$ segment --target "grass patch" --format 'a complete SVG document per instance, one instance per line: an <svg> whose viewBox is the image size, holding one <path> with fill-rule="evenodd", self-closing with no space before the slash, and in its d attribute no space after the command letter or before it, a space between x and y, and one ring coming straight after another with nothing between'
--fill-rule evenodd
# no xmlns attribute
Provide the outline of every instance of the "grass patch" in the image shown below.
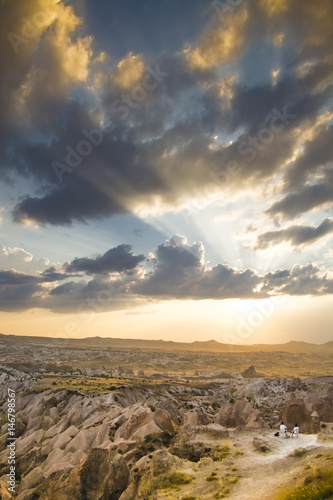
<svg viewBox="0 0 333 500"><path fill-rule="evenodd" d="M224 445L222 446L217 446L212 449L209 457L213 459L213 461L221 461L225 459L230 453L230 446L228 445Z"/></svg>
<svg viewBox="0 0 333 500"><path fill-rule="evenodd" d="M174 489L179 487L179 486L191 483L194 479L194 476L183 472L173 472L171 473L166 475L159 478L158 487L158 489Z"/></svg>
<svg viewBox="0 0 333 500"><path fill-rule="evenodd" d="M211 474L206 477L206 481L209 482L216 481L218 480L217 475L217 473L215 472L211 472Z"/></svg>
<svg viewBox="0 0 333 500"><path fill-rule="evenodd" d="M186 485L192 482L196 478L192 475L188 474L184 472L170 472L172 473L164 474L160 475L159 477L150 479L146 478L140 485L137 498L147 500L151 498L155 498L154 494L158 490L172 491L179 490L181 486Z"/></svg>
<svg viewBox="0 0 333 500"><path fill-rule="evenodd" d="M281 495L279 499L280 500L330 500L333 496L333 483L332 479L333 475L333 467L323 469L314 471L313 473L308 475L304 480L304 484L302 486L298 487L293 490Z"/></svg>
<svg viewBox="0 0 333 500"><path fill-rule="evenodd" d="M233 454L234 457L236 457L244 455L243 450L242 451L241 447L237 446Z"/></svg>
<svg viewBox="0 0 333 500"><path fill-rule="evenodd" d="M113 377L86 376L84 375L63 375L59 373L58 375L48 374L43 375L39 381L24 391L23 395L38 394L47 390L72 390L82 394L93 395L101 395L108 394L122 387L130 385L130 381L120 379ZM119 392L119 396L123 397L123 393Z"/></svg>
<svg viewBox="0 0 333 500"><path fill-rule="evenodd" d="M306 449L302 448L298 448L294 450L290 455L291 456L300 458L304 456L306 453L307 455L307 453Z"/></svg>
<svg viewBox="0 0 333 500"><path fill-rule="evenodd" d="M238 476L234 476L230 478L229 479L229 483L231 484L235 484L239 481L239 477Z"/></svg>

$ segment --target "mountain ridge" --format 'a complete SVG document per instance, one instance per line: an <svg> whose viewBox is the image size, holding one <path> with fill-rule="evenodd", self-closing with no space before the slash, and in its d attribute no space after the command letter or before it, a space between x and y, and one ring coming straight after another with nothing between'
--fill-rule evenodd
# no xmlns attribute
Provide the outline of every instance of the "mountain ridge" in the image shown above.
<svg viewBox="0 0 333 500"><path fill-rule="evenodd" d="M221 343L213 339L206 341L181 342L166 340L132 339L130 338L126 339L114 337L102 337L98 336L82 338L55 338L43 336L28 336L0 333L0 340L2 343L33 344L35 343L48 345L52 344L55 347L74 347L81 348L94 346L97 348L131 348L179 351L216 352L277 352L300 353L316 353L321 352L329 354L333 352L333 341L320 344L309 343L304 341L291 341L280 344L252 344L248 345L234 344L227 344Z"/></svg>

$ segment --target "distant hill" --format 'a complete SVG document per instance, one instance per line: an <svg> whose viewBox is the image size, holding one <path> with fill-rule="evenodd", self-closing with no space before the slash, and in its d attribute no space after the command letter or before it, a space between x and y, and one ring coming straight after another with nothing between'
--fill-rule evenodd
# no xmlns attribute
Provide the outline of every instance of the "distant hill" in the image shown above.
<svg viewBox="0 0 333 500"><path fill-rule="evenodd" d="M123 349L130 348L169 351L204 352L276 352L299 353L325 353L329 354L333 353L333 340L321 345L304 342L292 341L282 344L268 344L238 345L226 344L220 343L214 340L204 341L195 341L191 343L155 340L90 337L81 339L71 338L57 338L0 334L0 344L6 344L25 345L52 346L56 348L72 348L83 349L87 348L106 349Z"/></svg>

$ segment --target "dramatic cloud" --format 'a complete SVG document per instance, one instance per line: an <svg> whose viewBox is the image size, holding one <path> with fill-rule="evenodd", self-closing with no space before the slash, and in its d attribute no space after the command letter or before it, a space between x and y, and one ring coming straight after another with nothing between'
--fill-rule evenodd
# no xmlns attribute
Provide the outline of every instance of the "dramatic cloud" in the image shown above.
<svg viewBox="0 0 333 500"><path fill-rule="evenodd" d="M246 5L242 5L237 11L237 15L229 13L223 16L216 16L215 21L217 26L207 32L199 42L197 47L185 49L185 56L190 66L194 69L205 70L223 63L229 62L238 57L244 49L246 40L244 28L245 24L248 19L248 13Z"/></svg>
<svg viewBox="0 0 333 500"><path fill-rule="evenodd" d="M1 167L4 178L11 178L14 172L33 181L37 190L28 189L16 204L13 213L15 222L61 225L127 213L139 213L148 209L157 213L177 210L193 199L208 198L217 193L237 194L268 182L277 175L285 174L283 200L271 207L269 213L280 212L287 219L302 210L306 211L332 200L332 190L318 178L328 166L332 148L325 113L332 94L330 83L332 74L331 33L332 4L325 0L316 9L309 0L274 2L259 0L231 5L217 2L211 21L198 39L178 52L146 55L130 52L118 59L105 52L93 52L93 34L84 37L81 32L82 21L71 6L49 0L43 9L35 2L5 2L7 25L2 27L6 48L2 53L1 91L7 97L3 101L3 162ZM279 67L259 68L252 52L259 44L271 51L271 43L279 55ZM7 35L14 32L23 37L22 16L34 24L40 10L47 11L32 35L17 45ZM302 197L301 189L314 190L317 201L304 203L304 208L289 207L290 197ZM252 83L246 76L247 61L251 61L253 74L259 73ZM302 178L312 186L301 186ZM272 84L271 71L278 75ZM321 185L326 185L326 192L322 192ZM310 136L307 144L303 138Z"/></svg>
<svg viewBox="0 0 333 500"><path fill-rule="evenodd" d="M184 236L175 235L157 248L156 255L150 259L154 267L153 272L147 274L143 280L132 287L133 291L141 295L157 296L165 298L196 298L194 299L245 297L253 295L253 289L259 284L260 280L253 270L240 271L233 269L228 266L220 264L212 268L207 268L204 262L204 248L202 243L196 243L190 246Z"/></svg>
<svg viewBox="0 0 333 500"><path fill-rule="evenodd" d="M130 245L120 245L95 258L78 258L62 266L63 271L57 271L55 267L48 268L43 274L29 275L12 271L0 271L0 297L3 298L2 310L19 310L37 307L60 312L90 311L101 312L135 308L153 300L191 299L198 300L210 299L219 300L234 298L268 298L273 294L308 295L322 295L333 292L333 281L324 270L312 265L296 266L291 270L280 270L262 275L251 269L240 270L225 264L219 264L210 267L204 260L204 248L201 242L188 245L186 237L176 234L157 247L156 252L149 254L149 264L145 268L140 264L145 260L143 255L134 256ZM92 279L88 276L92 274L96 276ZM74 272L81 274L68 274Z"/></svg>
<svg viewBox="0 0 333 500"><path fill-rule="evenodd" d="M133 256L132 246L123 244L109 250L104 254L93 259L83 258L77 258L64 266L67 272L84 272L88 274L100 274L116 272L121 272L134 269L139 263L144 261L145 257L143 255Z"/></svg>
<svg viewBox="0 0 333 500"><path fill-rule="evenodd" d="M145 68L145 65L142 57L139 55L128 54L125 58L118 63L115 75L111 77L113 81L122 89L127 90L131 90L135 85L139 83L143 76Z"/></svg>
<svg viewBox="0 0 333 500"><path fill-rule="evenodd" d="M284 220L288 220L314 208L327 206L327 204L332 205L333 201L333 185L326 183L317 183L319 184L307 185L298 191L287 195L279 201L273 204L267 212L270 216L274 217L276 216L280 217Z"/></svg>
<svg viewBox="0 0 333 500"><path fill-rule="evenodd" d="M280 281L279 286L275 288L277 293L290 295L316 295L333 294L333 280L327 275L330 273L321 270L317 267L311 264L307 264L306 266L296 265L288 275L287 279L285 279L283 283L278 279ZM262 290L264 291L273 285L277 277L275 274L271 274L266 277L266 284Z"/></svg>
<svg viewBox="0 0 333 500"><path fill-rule="evenodd" d="M41 300L41 297L47 293L45 289L41 285L34 283L30 283L15 285L13 283L9 285L0 285L0 310L8 312L20 311L32 309L36 307L43 307Z"/></svg>
<svg viewBox="0 0 333 500"><path fill-rule="evenodd" d="M135 16L119 2L87 3L85 12L77 2L50 0L4 0L1 19L0 72L0 176L5 182L4 192L6 214L1 229L8 240L0 249L0 298L3 311L17 311L33 308L70 313L87 310L97 312L130 309L151 301L184 300L264 299L274 295L325 295L333 292L328 258L317 259L321 266L306 263L307 252L296 252L333 233L333 220L327 213L333 205L332 79L333 75L333 4L331 0L267 0L202 2L193 0L197 14L194 26L173 40L155 47L159 26L140 2L134 2L142 19L135 19L136 35L122 32L117 20ZM62 226L71 226L73 247L65 258L59 249L60 263L45 259L48 237L53 230L61 245L64 235ZM293 249L278 260L268 260L275 250L260 254L256 251L287 241ZM133 243L138 249L123 243L102 253L98 235L114 231L112 241ZM173 2L179 26L185 25L189 14L182 2ZM239 245L240 230L247 225L244 241L259 233L255 248ZM100 14L117 5L118 18L111 29L108 17ZM190 244L185 237L177 234L161 243L176 230L202 242ZM82 234L91 230L94 237L81 243ZM143 30L140 44L136 32L148 25L155 30ZM292 220L303 213L306 226ZM190 226L184 232L185 215ZM57 244L49 255L57 255ZM277 226L268 232L272 220ZM33 248L34 256L23 248ZM206 261L204 243L210 258ZM39 248L39 237L46 239Z"/></svg>
<svg viewBox="0 0 333 500"><path fill-rule="evenodd" d="M39 278L35 276L17 272L13 270L14 271L0 271L0 285L14 285L27 284L39 282L41 281L40 278Z"/></svg>
<svg viewBox="0 0 333 500"><path fill-rule="evenodd" d="M256 249L264 249L272 245L275 245L285 241L289 242L294 247L310 245L324 236L333 232L333 219L328 218L323 220L321 224L316 227L295 225L283 230L266 232L258 236L257 240Z"/></svg>

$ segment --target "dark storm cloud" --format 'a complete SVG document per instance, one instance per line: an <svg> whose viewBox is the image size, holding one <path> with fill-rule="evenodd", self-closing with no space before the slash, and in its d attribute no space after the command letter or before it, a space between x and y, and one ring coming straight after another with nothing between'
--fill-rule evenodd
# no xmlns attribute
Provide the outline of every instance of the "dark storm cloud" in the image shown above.
<svg viewBox="0 0 333 500"><path fill-rule="evenodd" d="M296 136L302 128L320 114L332 94L328 82L331 69L328 48L331 35L322 12L314 14L307 29L309 37L305 39L303 30L313 10L310 1L296 4L288 3L285 10L272 12L269 2L244 3L240 8L247 10L246 22L237 21L240 12L235 9L228 18L228 26L219 18L210 28L213 32L188 51L214 54L215 66L200 68L186 62L194 60L183 53L136 57L135 62L144 65L142 79L125 90L119 86L119 63L92 63L91 41L84 39L70 40L76 28L69 14L70 7L56 6L56 18L45 27L43 40L37 35L22 46L16 58L4 51L2 76L4 95L11 81L16 81L15 88L4 102L5 120L11 139L6 143L2 167L5 173L14 171L35 181L38 192L29 194L15 206L14 221L21 223L32 219L40 224L67 225L76 220L83 221L137 210L143 203L154 204L157 198L168 209L193 197L204 196L215 191L248 189L278 173L292 155ZM296 49L293 53L294 60L281 68L281 76L275 86L265 79L255 86L228 80L228 75L220 76L218 65L219 57L228 62L228 47L221 48L221 30L230 30L230 43L236 43L232 57L241 57L246 47L263 39L270 33L277 33L282 26L287 40L291 36ZM296 117L271 137L269 144L258 143L258 136L269 124L275 108L282 114L284 108ZM292 165L288 172L289 185L287 196L297 187L293 179L300 179L299 170L315 172L319 164L311 164L310 157L315 155L315 145L312 153L305 151L308 166ZM25 14L26 2L19 2L15 11L12 3L6 4L8 18L13 24L12 31L19 32L18 19ZM79 144L85 139L82 130L94 131L97 145L91 144L91 154L78 156ZM142 101L133 100L132 92L149 75L149 85L157 83ZM233 143L215 150L213 136L221 134L226 137L237 132ZM296 72L307 59L310 49L317 59L312 72ZM115 124L112 134L103 132L101 142L96 138L101 132L101 115ZM237 161L239 174L225 179L225 169L230 161ZM66 166L60 181L52 167L55 161ZM324 1L322 8L329 18L332 9L329 2ZM91 84L97 80L94 92L86 86L87 79ZM95 104L94 95L101 99L102 109ZM329 143L322 134L321 141L325 150ZM61 22L64 27L64 36L56 28ZM3 27L5 38L11 23ZM330 153L322 152L323 161ZM251 145L254 139L259 146Z"/></svg>
<svg viewBox="0 0 333 500"><path fill-rule="evenodd" d="M125 273L117 279L111 281L100 276L88 281L83 281L77 282L71 281L56 287L45 297L43 307L56 312L70 313L74 312L78 313L86 311L93 314L102 312L115 311L126 309L130 309L145 305L148 299L144 297L138 297L133 294L130 289L130 285L136 278L136 273L132 271L132 275Z"/></svg>
<svg viewBox="0 0 333 500"><path fill-rule="evenodd" d="M333 135L333 126L324 126L318 127L318 129L311 140L307 140L303 149L302 155L294 161L286 172L285 177L285 190L295 189L303 186L305 182L311 180L316 174L320 174L329 177L330 170L329 167L332 166L333 152L333 143L332 139Z"/></svg>
<svg viewBox="0 0 333 500"><path fill-rule="evenodd" d="M31 309L37 307L43 307L41 299L41 295L46 293L42 286L35 283L22 283L15 285L0 285L0 310L6 312L21 311Z"/></svg>
<svg viewBox="0 0 333 500"><path fill-rule="evenodd" d="M81 182L79 182L75 185L66 186L61 189L57 187L53 189L42 198L32 197L27 197L16 206L13 212L14 221L23 223L27 220L33 220L42 225L46 224L57 225L70 226L73 220L84 221L91 217L98 217L105 216L111 213L124 213L125 211L117 202L101 190L96 189Z"/></svg>
<svg viewBox="0 0 333 500"><path fill-rule="evenodd" d="M70 173L65 172L61 185L50 167L45 169L47 157L63 163L68 145L75 150L80 141L74 130L68 128L68 134L52 146L46 151L44 146L35 146L34 151L25 151L24 169L46 178L49 188L44 196L26 198L15 207L14 216L16 221L33 220L43 224L68 225L74 220L86 220L135 210L139 203L153 203L155 196L159 195L166 205L174 205L189 198L202 195L202 191L211 186L211 192L226 188L223 175L227 162L236 161L241 172L237 177L228 179L228 186L234 189L245 188L255 180L268 178L278 171L293 152L294 141L293 130L301 121L300 117L293 123L289 122L287 126L282 122L279 133L272 133L269 145L258 142L258 135L274 115L273 111L281 101L280 112L283 116L283 99L278 100L274 94L270 95L260 117L256 118L250 107L246 115L245 101L254 102L257 109L259 100L262 104L262 88L258 89L256 98L249 92L235 97L235 115L228 121L228 114L216 113L220 106L215 95L205 95L199 88L193 88L193 94L189 93L189 101L195 95L197 107L184 109L184 97L180 94L172 106L183 107L184 113L179 113L181 117L173 116L173 109L168 107L163 100L155 106L146 106L145 111L132 111L131 120L137 125L130 130L122 123L115 131L114 139L104 134L102 143ZM235 143L217 151L210 149L212 139L208 136L250 125L250 129L245 131ZM72 127L83 131L83 125L79 121ZM244 113L237 118L237 106L240 101L239 107ZM46 158L42 163L37 159L40 153ZM96 125L92 124L86 130L96 130ZM164 129L169 119L170 125ZM63 150L63 157L58 153ZM257 142L252 146L254 138Z"/></svg>
<svg viewBox="0 0 333 500"><path fill-rule="evenodd" d="M295 225L283 230L266 232L258 236L256 245L256 249L264 249L272 245L278 244L284 241L288 242L295 247L308 245L313 243L324 236L333 232L333 219L325 218L321 224L316 227Z"/></svg>
<svg viewBox="0 0 333 500"><path fill-rule="evenodd" d="M13 270L8 271L0 271L0 285L18 285L36 283L49 283L68 278L74 275L68 275L64 273L54 272L49 272L45 271L41 273L35 275L31 275L20 272Z"/></svg>
<svg viewBox="0 0 333 500"><path fill-rule="evenodd" d="M268 273L265 275L265 279L266 283L268 283L274 288L278 287L284 284L290 277L290 271L288 270L276 270L276 271Z"/></svg>
<svg viewBox="0 0 333 500"><path fill-rule="evenodd" d="M116 272L121 272L134 269L137 265L146 259L143 255L133 256L132 246L123 244L109 250L103 254L93 259L83 258L77 258L64 266L67 272L84 272L88 274L98 274Z"/></svg>
<svg viewBox="0 0 333 500"><path fill-rule="evenodd" d="M40 282L40 278L36 277L38 276L29 275L15 271L11 270L12 271L0 271L0 285L18 285L36 283Z"/></svg>
<svg viewBox="0 0 333 500"><path fill-rule="evenodd" d="M267 214L272 217L279 217L285 220L293 218L302 213L312 210L313 208L322 207L328 203L331 205L333 202L333 185L328 183L320 183L307 185L298 191L288 194L279 201L275 203L267 210Z"/></svg>
<svg viewBox="0 0 333 500"><path fill-rule="evenodd" d="M139 265L144 259L143 255L133 256L131 246L121 245L94 259L85 258L75 259L70 263L66 263L61 267L65 272L57 271L55 267L48 268L43 274L27 275L13 271L0 273L0 297L3 310L23 310L35 307L61 312L69 313L86 311L101 312L129 309L141 306L153 300L165 300L182 299L203 300L208 299L219 300L235 298L268 298L273 294L306 295L321 295L333 293L333 280L329 278L327 272L311 264L304 266L296 265L292 270L282 269L262 275L251 269L241 270L222 263L210 268L204 260L204 248L202 243L188 244L185 236L175 235L157 247L155 253L149 256L149 264L145 267ZM80 274L67 274L72 271ZM88 276L95 274L93 280ZM61 279L66 282L58 284Z"/></svg>

